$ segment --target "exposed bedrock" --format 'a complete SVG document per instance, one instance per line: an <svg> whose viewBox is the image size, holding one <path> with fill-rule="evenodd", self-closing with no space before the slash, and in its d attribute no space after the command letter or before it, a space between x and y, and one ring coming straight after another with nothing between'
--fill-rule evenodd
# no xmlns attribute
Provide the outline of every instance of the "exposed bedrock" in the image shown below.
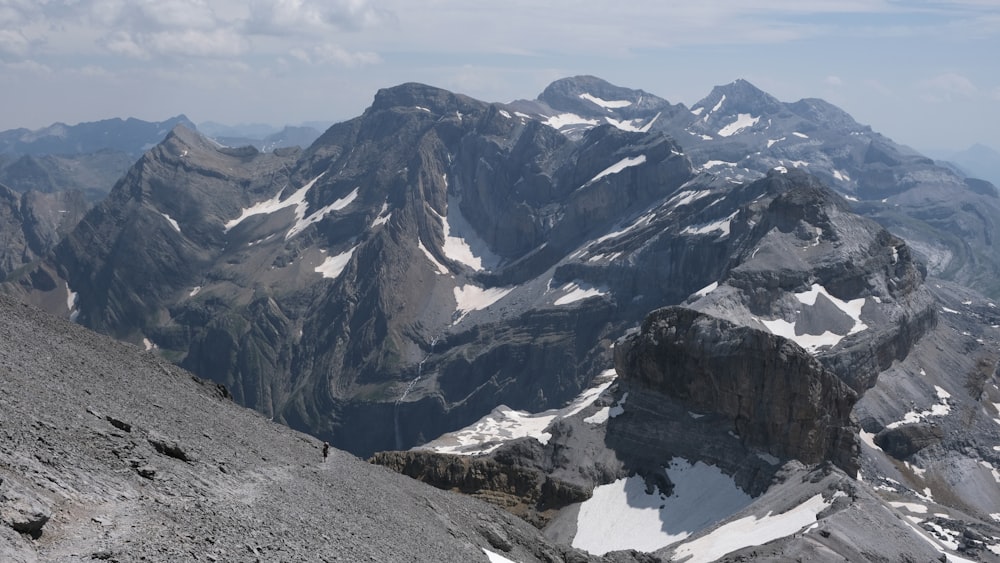
<svg viewBox="0 0 1000 563"><path fill-rule="evenodd" d="M858 397L852 389L807 352L784 338L684 308L668 307L650 313L640 331L622 339L615 349L615 366L621 378L680 400L696 411L722 414L731 420L733 432L748 444L782 458L795 458L808 464L830 461L853 476L858 468L857 423L850 412Z"/></svg>

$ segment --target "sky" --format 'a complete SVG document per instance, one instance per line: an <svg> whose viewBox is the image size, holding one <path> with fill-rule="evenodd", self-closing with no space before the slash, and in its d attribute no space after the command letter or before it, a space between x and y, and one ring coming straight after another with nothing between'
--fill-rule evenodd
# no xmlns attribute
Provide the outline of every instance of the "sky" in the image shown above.
<svg viewBox="0 0 1000 563"><path fill-rule="evenodd" d="M339 122L361 114L379 89L415 80L495 103L536 97L552 80L585 73L692 106L716 86L743 78L787 103L806 97L821 97L896 141L929 153L961 150L979 142L1000 151L1000 3L996 0L618 0L483 1L465 0L0 0L0 130L124 117L158 121L183 113L195 122L294 124L310 121Z"/></svg>

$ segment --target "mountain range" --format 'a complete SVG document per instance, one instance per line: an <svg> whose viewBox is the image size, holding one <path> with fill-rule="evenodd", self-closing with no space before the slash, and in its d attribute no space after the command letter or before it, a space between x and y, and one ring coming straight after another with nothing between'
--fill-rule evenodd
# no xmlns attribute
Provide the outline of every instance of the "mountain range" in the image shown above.
<svg viewBox="0 0 1000 563"><path fill-rule="evenodd" d="M182 123L140 157L109 193L46 252L31 249L24 211L12 212L3 291L158 355L223 386L235 401L277 421L408 475L499 504L542 528L550 541L601 555L627 549L698 561L764 559L859 560L880 554L912 560L962 556L994 561L1000 544L998 341L993 301L1000 258L992 242L998 203L997 188L900 146L822 100L779 101L742 80L717 88L691 108L588 76L555 81L536 99L496 105L414 82L379 91L363 116L332 126L306 149L223 148ZM636 515L616 501L623 495L653 510L616 544L597 516L612 509L623 522Z"/></svg>

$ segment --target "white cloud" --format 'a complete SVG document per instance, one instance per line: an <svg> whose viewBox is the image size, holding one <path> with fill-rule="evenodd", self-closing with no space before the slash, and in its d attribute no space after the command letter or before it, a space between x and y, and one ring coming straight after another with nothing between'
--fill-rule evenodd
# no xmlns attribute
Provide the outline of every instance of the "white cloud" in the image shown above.
<svg viewBox="0 0 1000 563"><path fill-rule="evenodd" d="M248 4L250 12L245 27L250 33L266 35L295 35L336 30L359 30L376 24L384 19L385 13L372 6L365 0L254 0Z"/></svg>
<svg viewBox="0 0 1000 563"><path fill-rule="evenodd" d="M829 75L824 79L824 83L829 86L839 87L843 85L843 80L839 76L833 75Z"/></svg>
<svg viewBox="0 0 1000 563"><path fill-rule="evenodd" d="M950 102L973 98L979 96L979 90L970 79L959 73L945 73L920 82L921 98L931 103L944 102Z"/></svg>

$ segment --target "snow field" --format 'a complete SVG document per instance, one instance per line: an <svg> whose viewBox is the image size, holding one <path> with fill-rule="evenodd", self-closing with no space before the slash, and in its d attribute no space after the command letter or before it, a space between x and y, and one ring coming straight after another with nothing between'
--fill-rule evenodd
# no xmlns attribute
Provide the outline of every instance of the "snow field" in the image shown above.
<svg viewBox="0 0 1000 563"><path fill-rule="evenodd" d="M752 499L736 486L734 481L719 469L699 461L693 464L683 458L672 458L664 470L675 487L670 497L655 489L651 495L645 492L645 480L640 476L632 476L595 488L592 497L580 505L577 522L577 531L571 545L597 555L602 555L610 551L628 549L651 552L681 541L700 530L722 520L750 504Z"/></svg>
<svg viewBox="0 0 1000 563"><path fill-rule="evenodd" d="M831 505L833 501L826 501L821 494L817 494L790 510L776 515L770 513L760 518L749 516L735 520L717 528L708 534L679 546L675 553L675 557L689 563L708 563L738 549L759 545L796 533L816 522L817 515Z"/></svg>
<svg viewBox="0 0 1000 563"><path fill-rule="evenodd" d="M632 105L632 102L627 100L605 100L594 96L588 93L581 93L579 98L589 101L603 108L610 109L623 108Z"/></svg>
<svg viewBox="0 0 1000 563"><path fill-rule="evenodd" d="M454 287L454 296L456 300L456 311L460 314L452 324L458 324L470 311L485 309L511 292L515 287L499 288L491 288L485 289L472 284Z"/></svg>
<svg viewBox="0 0 1000 563"><path fill-rule="evenodd" d="M735 121L719 130L718 135L724 137L730 136L755 125L759 122L760 117L753 117L749 114L739 113Z"/></svg>
<svg viewBox="0 0 1000 563"><path fill-rule="evenodd" d="M449 195L447 213L444 217L431 208L430 210L442 223L442 232L444 236L444 242L442 250L448 259L461 263L477 271L492 269L500 262L500 258L491 251L486 243L477 234L471 225L461 213L459 200ZM443 178L447 186L447 177Z"/></svg>

